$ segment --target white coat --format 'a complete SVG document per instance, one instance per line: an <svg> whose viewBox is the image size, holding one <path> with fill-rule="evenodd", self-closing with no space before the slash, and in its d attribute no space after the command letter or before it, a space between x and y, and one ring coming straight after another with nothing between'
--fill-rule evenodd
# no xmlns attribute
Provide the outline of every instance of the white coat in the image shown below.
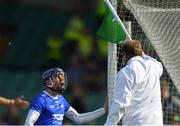
<svg viewBox="0 0 180 126"><path fill-rule="evenodd" d="M117 125L121 118L122 116L122 124L125 125L163 125L162 112L161 96L160 87L160 77L163 73L163 69L162 64L155 59L149 56L145 55L143 57L139 56L136 56L132 58L127 62L126 66L119 71L117 75L116 85L115 87L115 91L107 118L105 125Z"/></svg>

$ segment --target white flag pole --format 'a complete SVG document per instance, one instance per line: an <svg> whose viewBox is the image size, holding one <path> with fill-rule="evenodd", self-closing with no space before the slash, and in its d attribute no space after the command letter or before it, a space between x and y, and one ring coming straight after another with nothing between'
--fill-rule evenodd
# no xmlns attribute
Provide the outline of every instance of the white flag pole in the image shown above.
<svg viewBox="0 0 180 126"><path fill-rule="evenodd" d="M120 24L122 28L126 34L129 40L133 40L132 39L130 35L127 31L124 25L119 17L113 7L109 1L110 0L104 0L104 1L107 5L111 11L115 18L115 20L117 20Z"/></svg>

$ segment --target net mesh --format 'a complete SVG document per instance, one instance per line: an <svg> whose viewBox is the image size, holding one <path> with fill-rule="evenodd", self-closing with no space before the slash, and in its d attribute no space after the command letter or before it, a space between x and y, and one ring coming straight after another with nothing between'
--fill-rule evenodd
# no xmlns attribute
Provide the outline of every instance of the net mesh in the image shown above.
<svg viewBox="0 0 180 126"><path fill-rule="evenodd" d="M117 2L113 2L113 0L111 2L113 7L117 7L117 12L120 18L124 22L130 22L131 32L132 39L136 39L142 42L145 53L157 59L163 64L164 68L164 72L161 78L161 82L163 111L163 119L164 117L163 124L169 124L180 125L180 99L179 95L180 89L180 34L180 1L178 0L121 0L117 0ZM117 70L120 70L122 67L122 61L121 57L122 57L121 45L117 45ZM171 95L168 98L167 94Z"/></svg>
<svg viewBox="0 0 180 126"><path fill-rule="evenodd" d="M180 92L180 57L180 43L179 45L180 39L180 1L178 0L152 0L133 0L133 2L129 0L125 2L126 7L132 12L132 13L145 33L147 37L152 44L161 60L169 74L169 75Z"/></svg>

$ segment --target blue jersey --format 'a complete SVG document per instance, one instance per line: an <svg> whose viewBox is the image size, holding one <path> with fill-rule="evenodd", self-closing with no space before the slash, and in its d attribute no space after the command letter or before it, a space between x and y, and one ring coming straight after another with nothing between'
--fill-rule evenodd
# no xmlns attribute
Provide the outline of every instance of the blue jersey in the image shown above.
<svg viewBox="0 0 180 126"><path fill-rule="evenodd" d="M36 122L35 121L35 125L62 125L64 114L69 108L70 106L67 102L62 95L60 95L55 99L50 96L45 92L43 92L37 96L33 101L31 105L30 109L37 111L41 114L40 115Z"/></svg>

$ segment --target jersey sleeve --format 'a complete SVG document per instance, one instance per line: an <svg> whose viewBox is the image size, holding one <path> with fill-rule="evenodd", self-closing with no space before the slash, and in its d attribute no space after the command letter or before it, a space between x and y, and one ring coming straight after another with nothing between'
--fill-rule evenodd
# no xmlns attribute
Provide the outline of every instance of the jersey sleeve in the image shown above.
<svg viewBox="0 0 180 126"><path fill-rule="evenodd" d="M26 118L25 122L25 126L28 126L26 125L30 126L34 125L34 124L38 118L40 114L40 113L34 110L32 110L30 109Z"/></svg>
<svg viewBox="0 0 180 126"><path fill-rule="evenodd" d="M43 108L44 103L45 105L44 101L45 102L44 98L40 96L37 96L32 102L31 106L30 107L31 110L34 110L39 112L40 114Z"/></svg>
<svg viewBox="0 0 180 126"><path fill-rule="evenodd" d="M62 97L65 108L65 112L68 111L68 110L70 107L69 103L67 102L63 96Z"/></svg>
<svg viewBox="0 0 180 126"><path fill-rule="evenodd" d="M132 95L132 89L133 85L134 81L133 83L134 79L132 73L127 66L126 68L123 68L119 73L118 71L116 82L115 92L114 95L113 100L118 103L121 107L122 108L127 108L125 107L129 106Z"/></svg>
<svg viewBox="0 0 180 126"><path fill-rule="evenodd" d="M130 104L132 96L132 88L134 81L133 73L132 72L128 66L126 66L126 67L120 70L117 75L115 90L114 95L112 100L112 104L110 106L108 114L107 119L104 125L106 126L113 125L113 126L117 125L117 124L123 115L125 111L125 110Z"/></svg>
<svg viewBox="0 0 180 126"><path fill-rule="evenodd" d="M74 108L70 107L69 109L65 114L65 116L78 124L82 124L93 120L103 115L105 112L104 108L101 108L91 112L82 113L78 113Z"/></svg>

